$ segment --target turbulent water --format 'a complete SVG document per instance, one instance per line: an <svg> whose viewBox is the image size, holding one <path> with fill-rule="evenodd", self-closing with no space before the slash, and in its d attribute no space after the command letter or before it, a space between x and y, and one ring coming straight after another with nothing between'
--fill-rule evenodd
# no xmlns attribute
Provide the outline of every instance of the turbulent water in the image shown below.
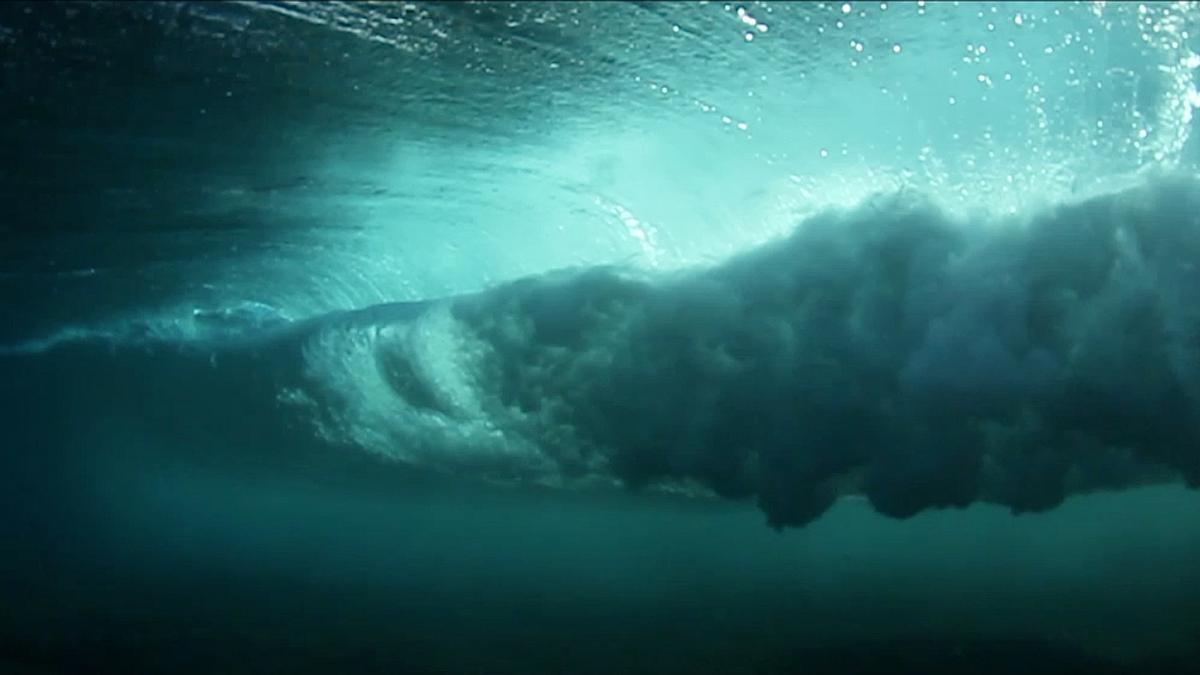
<svg viewBox="0 0 1200 675"><path fill-rule="evenodd" d="M1195 3L171 3L0 4L0 667L13 672L721 672L1200 672L1200 263L1199 6Z"/></svg>

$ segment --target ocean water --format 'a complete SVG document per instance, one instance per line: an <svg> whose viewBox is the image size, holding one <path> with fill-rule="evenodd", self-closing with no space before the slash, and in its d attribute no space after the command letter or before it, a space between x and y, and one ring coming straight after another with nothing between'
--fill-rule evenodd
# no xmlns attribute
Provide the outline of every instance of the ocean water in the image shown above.
<svg viewBox="0 0 1200 675"><path fill-rule="evenodd" d="M1200 7L1198 3L732 2L244 3L0 3L0 671L16 673L1200 673L1200 121Z"/></svg>

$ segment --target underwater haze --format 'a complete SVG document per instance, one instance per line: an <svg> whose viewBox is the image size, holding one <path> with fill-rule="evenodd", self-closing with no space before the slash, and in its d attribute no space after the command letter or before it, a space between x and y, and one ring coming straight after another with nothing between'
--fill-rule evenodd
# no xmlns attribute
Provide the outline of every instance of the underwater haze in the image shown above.
<svg viewBox="0 0 1200 675"><path fill-rule="evenodd" d="M0 2L0 673L1200 673L1200 120L1200 4L940 2L231 2Z"/></svg>

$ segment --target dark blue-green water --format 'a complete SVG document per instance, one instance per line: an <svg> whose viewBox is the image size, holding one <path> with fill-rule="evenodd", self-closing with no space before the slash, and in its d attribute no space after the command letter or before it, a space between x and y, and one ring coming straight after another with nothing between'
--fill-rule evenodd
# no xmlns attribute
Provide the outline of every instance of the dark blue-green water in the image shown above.
<svg viewBox="0 0 1200 675"><path fill-rule="evenodd" d="M0 671L19 673L1200 673L1200 222L1200 149L1197 127L1200 10L1195 3L78 3L0 3Z"/></svg>

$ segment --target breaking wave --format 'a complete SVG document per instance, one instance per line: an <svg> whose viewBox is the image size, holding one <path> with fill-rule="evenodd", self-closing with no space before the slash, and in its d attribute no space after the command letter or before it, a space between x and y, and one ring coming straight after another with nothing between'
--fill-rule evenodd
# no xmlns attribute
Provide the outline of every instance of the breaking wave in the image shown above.
<svg viewBox="0 0 1200 675"><path fill-rule="evenodd" d="M1191 297L1200 281L1200 181L1178 177L1153 179L1140 187L1036 213L984 222L949 216L920 194L877 195L854 209L830 211L803 221L790 235L713 266L663 273L613 266L567 269L437 301L389 304L292 322L256 306L191 318L209 329L181 336L142 328L74 333L5 350L9 358L47 356L81 338L151 355L141 368L182 358L206 363L216 376L256 380L266 416L300 422L314 442L357 448L420 468L511 483L570 486L612 484L754 499L774 526L802 525L821 515L841 494L864 494L878 511L897 517L985 500L1023 511L1051 509L1073 492L1179 479L1200 484L1200 312Z"/></svg>

